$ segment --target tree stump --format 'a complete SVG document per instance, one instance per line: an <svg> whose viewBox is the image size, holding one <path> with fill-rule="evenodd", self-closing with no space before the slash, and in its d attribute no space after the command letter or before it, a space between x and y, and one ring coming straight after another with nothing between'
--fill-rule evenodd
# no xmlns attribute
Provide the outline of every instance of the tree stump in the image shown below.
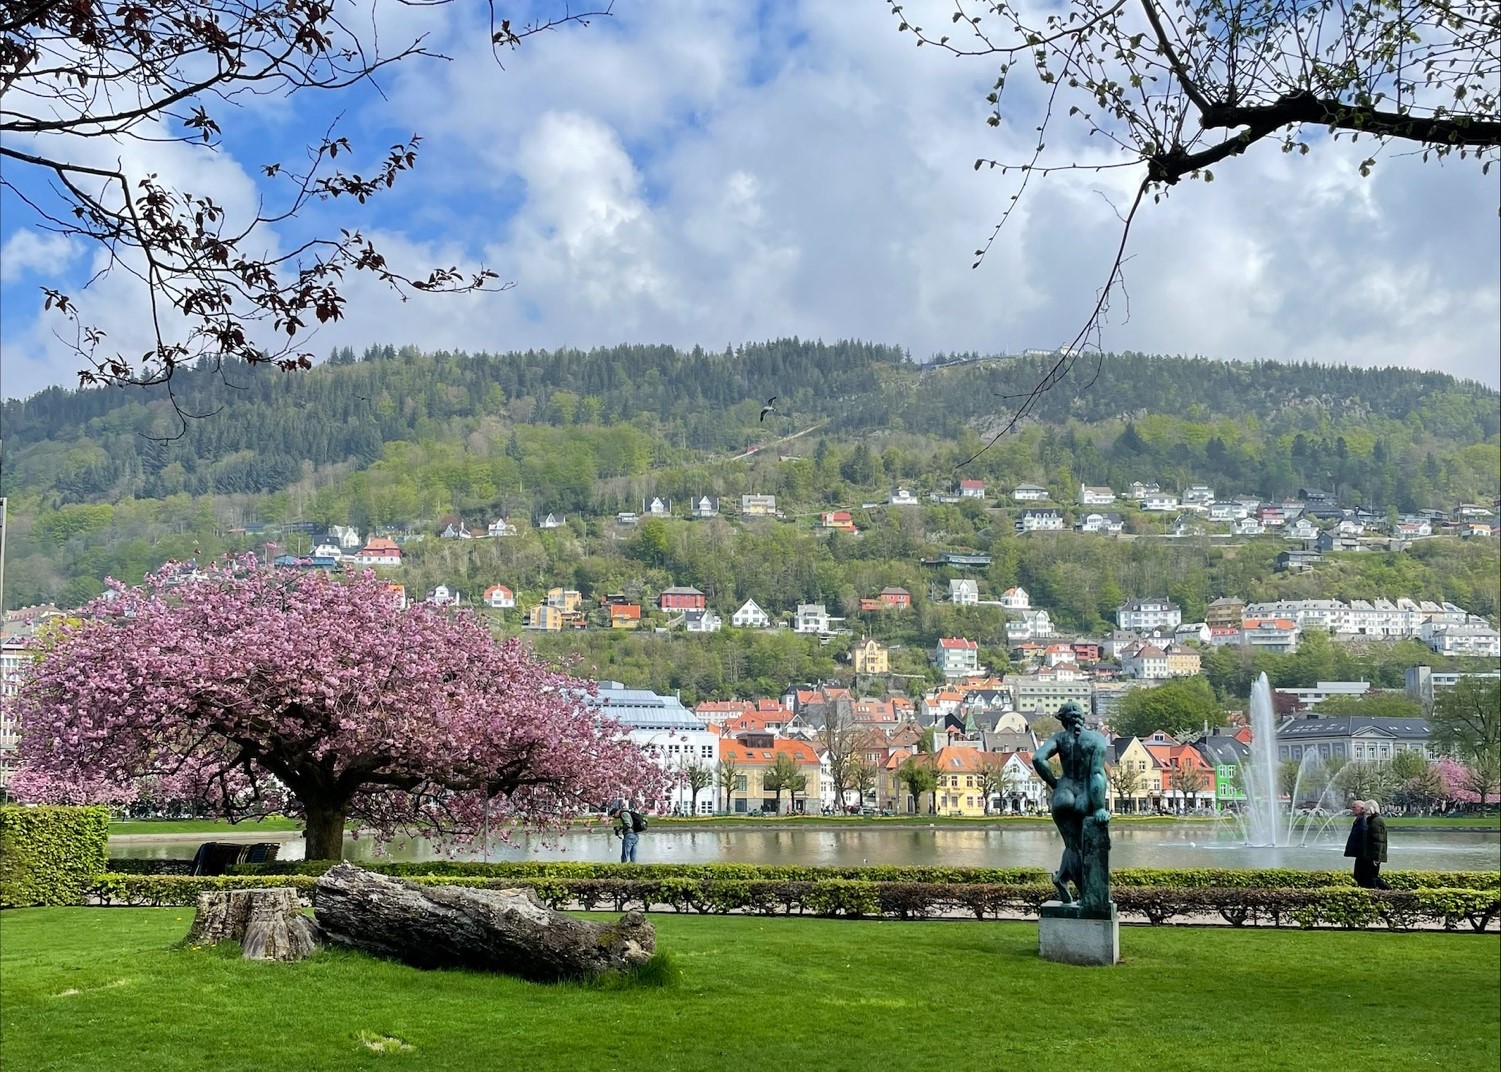
<svg viewBox="0 0 1501 1072"><path fill-rule="evenodd" d="M285 887L203 892L198 897L194 922L187 938L188 944L207 945L229 940L240 941L245 959L292 961L304 958L318 947L317 925L302 912L297 890Z"/></svg>
<svg viewBox="0 0 1501 1072"><path fill-rule="evenodd" d="M655 952L655 930L640 912L629 912L613 924L585 920L549 909L528 889L484 889L449 886L420 886L342 863L326 872L316 883L314 902L318 925L324 939L421 968L461 968L501 972L536 981L594 978L607 971L624 971L648 961Z"/></svg>

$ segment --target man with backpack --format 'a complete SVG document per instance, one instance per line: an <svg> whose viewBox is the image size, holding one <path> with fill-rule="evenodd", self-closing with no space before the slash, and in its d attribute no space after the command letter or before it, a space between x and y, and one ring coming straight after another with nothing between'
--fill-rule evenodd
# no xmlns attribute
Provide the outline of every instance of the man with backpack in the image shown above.
<svg viewBox="0 0 1501 1072"><path fill-rule="evenodd" d="M614 833L621 841L621 863L635 863L639 834L647 829L647 820L644 814L623 799L618 799L609 806L606 815L614 821Z"/></svg>

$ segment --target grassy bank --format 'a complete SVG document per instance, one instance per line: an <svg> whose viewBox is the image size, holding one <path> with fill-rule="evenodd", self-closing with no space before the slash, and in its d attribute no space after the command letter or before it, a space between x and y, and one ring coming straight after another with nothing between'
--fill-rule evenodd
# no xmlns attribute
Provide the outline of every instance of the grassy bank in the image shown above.
<svg viewBox="0 0 1501 1072"><path fill-rule="evenodd" d="M223 820L148 820L111 822L108 832L111 836L126 835L156 835L201 834L208 836L231 833L244 834L302 831L303 823L299 820L281 817L272 817L258 820L247 820L232 824Z"/></svg>
<svg viewBox="0 0 1501 1072"><path fill-rule="evenodd" d="M1122 928L1124 963L1113 969L1077 969L1038 960L1035 925L949 922L891 923L740 917L654 917L660 943L680 975L669 988L606 991L458 972L424 972L350 953L327 950L298 965L242 962L231 950L174 949L192 915L183 909L43 909L6 912L0 919L0 1065L25 1072L111 1072L124 1063L160 1071L369 1068L373 1059L436 1072L502 1065L531 1072L708 1070L796 1067L831 1072L941 1067L955 1070L1093 1068L1138 1072L1217 1067L1293 1072L1319 1067L1492 1072L1501 1060L1500 949L1493 937L1434 933L1289 932ZM378 1058L367 1041L389 1037L411 1048Z"/></svg>

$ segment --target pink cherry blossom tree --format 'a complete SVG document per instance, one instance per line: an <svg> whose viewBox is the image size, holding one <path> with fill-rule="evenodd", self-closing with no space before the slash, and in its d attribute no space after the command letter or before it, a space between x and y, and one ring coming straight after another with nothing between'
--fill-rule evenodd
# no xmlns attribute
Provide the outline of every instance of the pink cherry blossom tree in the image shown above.
<svg viewBox="0 0 1501 1072"><path fill-rule="evenodd" d="M137 589L115 583L72 624L63 627L18 694L22 760L11 787L20 799L56 801L125 800L140 779L151 779L155 792L205 801L230 819L280 812L305 818L308 859L339 859L346 822L370 829L381 841L403 832L452 842L473 838L493 822L502 833L518 824L549 830L618 795L655 800L662 792L662 773L620 727L591 709L588 684L544 664L517 640L495 641L480 620L422 604L401 610L386 583L367 573L342 582L323 573L258 568L249 557L195 570L169 563Z"/></svg>

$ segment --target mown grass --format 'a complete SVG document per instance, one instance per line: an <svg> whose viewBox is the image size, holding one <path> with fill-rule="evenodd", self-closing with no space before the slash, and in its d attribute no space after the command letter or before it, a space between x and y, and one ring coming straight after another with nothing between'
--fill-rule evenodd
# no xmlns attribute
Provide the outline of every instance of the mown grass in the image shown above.
<svg viewBox="0 0 1501 1072"><path fill-rule="evenodd" d="M1494 1071L1501 1063L1501 947L1492 935L1123 927L1123 964L1084 970L1039 960L1035 924L954 922L893 923L747 917L654 917L665 962L637 986L539 985L467 972L426 972L344 951L326 950L297 965L246 963L230 948L181 948L192 913L181 909L35 909L0 915L0 1066L9 1072L320 1070L402 1067L440 1072L494 1067L539 1072L659 1072L793 1068L824 1072L1100 1069L1146 1072L1223 1068L1275 1072L1339 1069Z"/></svg>
<svg viewBox="0 0 1501 1072"><path fill-rule="evenodd" d="M120 835L221 834L229 833L246 834L293 831L302 831L303 825L301 820L282 817L270 817L262 819L249 819L232 824L224 820L139 820L111 822L107 832L112 836Z"/></svg>

